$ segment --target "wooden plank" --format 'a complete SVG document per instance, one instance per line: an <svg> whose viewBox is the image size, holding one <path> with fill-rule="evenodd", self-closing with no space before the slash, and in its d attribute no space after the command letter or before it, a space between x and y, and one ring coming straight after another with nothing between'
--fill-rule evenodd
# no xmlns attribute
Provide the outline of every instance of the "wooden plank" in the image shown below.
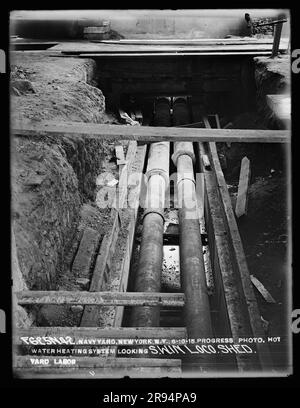
<svg viewBox="0 0 300 408"><path fill-rule="evenodd" d="M219 116L218 114L215 114L215 118L218 130L219 129L221 129L220 121Z"/></svg>
<svg viewBox="0 0 300 408"><path fill-rule="evenodd" d="M105 274L109 271L111 265L111 261L115 248L115 244L118 237L119 228L119 224L118 213L114 208L112 211L112 220L111 228L107 231L102 240L92 276L89 291L100 291Z"/></svg>
<svg viewBox="0 0 300 408"><path fill-rule="evenodd" d="M129 267L133 241L136 219L141 188L142 174L146 152L146 146L141 146L137 148L136 142L130 142L126 157L130 165L130 171L138 177L135 189L130 191L130 201L134 208L130 210L130 220L128 228L128 233L126 239L126 245L127 251L125 257L127 258L120 260L121 264L117 266L117 269L124 278L129 275ZM120 227L118 213L115 212L113 225L111 231L108 231L104 238L103 245L98 256L91 284L90 291L97 291L101 290L103 281L104 274L107 269L113 274L115 269L115 262L113 262L113 253L114 253ZM98 325L99 314L101 314L101 308L97 307L85 307L81 321L81 327L93 327L94 325ZM125 196L125 192L120 191L119 206L124 204ZM131 159L134 150L136 150L135 162ZM116 290L121 291L124 291L123 285ZM122 176L119 184L123 185Z"/></svg>
<svg viewBox="0 0 300 408"><path fill-rule="evenodd" d="M13 134L40 138L44 136L55 137L67 136L78 137L84 137L90 139L98 138L112 141L129 140L134 140L146 142L174 141L208 142L206 141L217 142L274 143L281 143L290 142L290 131L288 130L226 129L183 128L175 127L126 126L75 122L54 123L48 122L16 122L11 125L11 130Z"/></svg>
<svg viewBox="0 0 300 408"><path fill-rule="evenodd" d="M249 316L253 337L260 337L265 338L265 333L263 329L257 302L251 283L250 276L242 243L232 206L231 200L221 166L219 160L215 143L209 143L209 148L212 166L214 171L221 199L221 202L226 222L227 233L230 241L232 258L234 262L236 270L240 277L242 288L247 306L248 306ZM273 364L267 342L263 343L257 343L258 356L263 370L270 370Z"/></svg>
<svg viewBox="0 0 300 408"><path fill-rule="evenodd" d="M181 359L169 359L147 358L117 358L109 357L105 358L99 357L74 357L75 363L71 369L82 368L118 368L141 367L145 368L160 367L181 367ZM50 368L55 368L57 369L66 368L65 365L59 362L60 358L56 357L46 356L49 361L49 365L45 366L42 361L40 364L32 364L31 360L44 360L31 356L33 355L27 355L23 356L16 356L14 368L31 368L34 370L46 370Z"/></svg>
<svg viewBox="0 0 300 408"><path fill-rule="evenodd" d="M240 282L239 288L243 292L243 296L247 309L252 333L253 337L259 337L266 338L265 333L263 329L257 302L251 283L250 276L242 243L235 217L233 210L230 196L218 156L216 144L211 141L208 145L208 150L217 187L219 192L220 202L219 208L222 208L226 231L224 231L228 237L228 241L230 245L230 258L234 268ZM272 360L267 342L263 343L257 343L258 358L262 369L269 370L272 365ZM210 127L208 120L204 118L207 127Z"/></svg>
<svg viewBox="0 0 300 408"><path fill-rule="evenodd" d="M125 243L125 247L124 258L115 260L112 270L112 276L115 280L113 290L126 291L128 283L131 255L133 246L136 218L137 214L132 211L132 215L128 227L128 233L127 238ZM115 327L121 326L123 318L124 310L124 306L115 308L114 312L114 316L113 323Z"/></svg>
<svg viewBox="0 0 300 408"><path fill-rule="evenodd" d="M218 43L210 44L194 44L190 45L182 44L167 44L163 45L149 44L133 44L117 43L93 42L82 41L80 42L71 42L67 43L62 42L52 48L52 50L64 53L73 53L71 52L84 53L98 52L105 53L132 53L132 54L141 52L146 53L179 53L183 52L187 53L192 52L212 52L216 51L221 52L241 52L250 51L254 52L267 51L271 52L272 48L272 44L268 43L230 44L222 44ZM287 41L284 39L280 45L280 50L285 50Z"/></svg>
<svg viewBox="0 0 300 408"><path fill-rule="evenodd" d="M115 250L115 246L118 236L120 228L120 221L117 209L122 208L124 205L127 189L128 165L130 169L136 152L137 144L135 141L131 141L128 146L127 154L126 156L127 164L122 168L119 180L119 185L112 205L113 207L111 217L112 222L111 229L107 231L102 240L97 258L96 259L95 267L93 273L89 290L92 292L96 292L101 290L105 273L108 273L110 268L113 255ZM93 319L94 313L94 308L85 307L81 320L81 325L84 326Z"/></svg>
<svg viewBox="0 0 300 408"><path fill-rule="evenodd" d="M79 248L76 254L72 267L72 272L74 276L80 277L89 278L90 271L91 265L95 255L95 251L96 251L99 243L100 237L100 233L97 231L89 227L84 230L80 243Z"/></svg>
<svg viewBox="0 0 300 408"><path fill-rule="evenodd" d="M124 164L125 164L125 160L124 149L122 145L117 145L119 146L115 146L115 149L117 161L117 165Z"/></svg>
<svg viewBox="0 0 300 408"><path fill-rule="evenodd" d="M120 171L119 180L119 185L117 190L117 194L116 198L113 202L113 207L119 209L120 209L124 208L126 195L127 195L127 190L128 178L132 169L132 167L137 151L137 142L135 141L130 141L128 145L128 147L126 157L126 163L125 165L121 167Z"/></svg>
<svg viewBox="0 0 300 408"><path fill-rule="evenodd" d="M269 292L264 286L254 275L250 275L250 277L251 281L256 288L267 302L270 303L277 303Z"/></svg>
<svg viewBox="0 0 300 408"><path fill-rule="evenodd" d="M204 45L206 44L211 45L218 44L222 45L233 44L237 45L250 44L272 44L274 39L266 38L254 38L249 37L245 38L213 38L209 39L205 38L197 38L199 39L191 38L186 39L180 38L176 39L172 38L164 39L132 39L108 40L104 40L100 42L110 44L157 44L155 45L174 44L190 45L197 44Z"/></svg>
<svg viewBox="0 0 300 408"><path fill-rule="evenodd" d="M166 293L144 292L97 292L75 291L22 291L16 293L18 304L23 305L51 304L60 305L66 304L71 305L79 304L84 305L95 305L118 306L169 306L180 307L184 306L184 293Z"/></svg>
<svg viewBox="0 0 300 408"><path fill-rule="evenodd" d="M286 22L289 20L284 19L280 19L282 20L275 20L264 23L259 23L255 25L259 26L266 26L277 25L277 24Z"/></svg>
<svg viewBox="0 0 300 408"><path fill-rule="evenodd" d="M126 291L128 283L131 255L133 247L135 230L137 217L138 212L142 181L142 175L146 154L146 146L139 146L139 151L138 158L135 169L136 173L136 182L135 189L132 190L130 196L131 208L129 212L129 222L127 226L127 234L126 241L124 245L125 253L124 257L115 260L112 267L112 277L115 283L111 290ZM114 311L114 318L113 325L117 327L121 326L124 312L124 306L116 307Z"/></svg>
<svg viewBox="0 0 300 408"><path fill-rule="evenodd" d="M208 156L205 154L203 154L202 157L203 166L208 170L210 170L211 166L210 167L210 162Z"/></svg>
<svg viewBox="0 0 300 408"><path fill-rule="evenodd" d="M60 367L59 369L51 368L14 368L14 377L22 379L80 379L78 380L87 379L105 379L109 378L118 379L128 375L131 378L155 378L155 379L163 377L176 378L182 378L182 370L180 366L176 367L127 367L105 367L105 369L93 368L84 368L74 369L66 367Z"/></svg>
<svg viewBox="0 0 300 408"><path fill-rule="evenodd" d="M225 57L223 58L234 56L269 56L271 51L246 51L242 50L240 51L229 51L225 53L223 51L199 52L171 52L165 53L161 52L151 53L141 53L143 52L135 53L105 53L97 52L83 53L73 52L58 54L53 54L53 56L58 57L74 56L82 58L139 58L143 58L147 57L151 58L156 57L160 58L163 57L174 57L199 56L209 56ZM51 54L48 56L52 56Z"/></svg>
<svg viewBox="0 0 300 408"><path fill-rule="evenodd" d="M121 339L153 339L157 340L172 339L185 339L187 335L185 327L107 327L103 328L97 327L90 327L86 328L80 327L30 327L26 329L22 328L16 329L14 334L13 341L13 345L25 345L26 343L20 339L23 337L63 337L67 336L72 337L72 341L80 345L80 340L97 339L112 339L116 340Z"/></svg>
<svg viewBox="0 0 300 408"><path fill-rule="evenodd" d="M214 277L216 296L213 301L214 307L218 309L222 325L226 326L228 332L224 333L224 328L220 335L236 339L243 337L251 337L251 329L246 305L240 295L239 284L233 266L231 253L225 226L221 204L216 183L213 175L211 171L205 171L205 180L206 198L207 202L205 206L206 223L208 226L209 239L210 245L211 261L214 272ZM255 354L249 355L245 360L244 355L236 354L234 357L240 370L246 371L258 369L257 358Z"/></svg>
<svg viewBox="0 0 300 408"><path fill-rule="evenodd" d="M251 175L250 162L248 158L244 157L242 160L239 180L237 200L236 202L235 213L237 217L238 218L246 214L247 214L248 193L248 189L250 182Z"/></svg>
<svg viewBox="0 0 300 408"><path fill-rule="evenodd" d="M278 21L277 24L275 22L274 33L274 38L272 50L271 58L273 58L277 57L279 50L280 43L281 37L282 28L283 24L283 21Z"/></svg>

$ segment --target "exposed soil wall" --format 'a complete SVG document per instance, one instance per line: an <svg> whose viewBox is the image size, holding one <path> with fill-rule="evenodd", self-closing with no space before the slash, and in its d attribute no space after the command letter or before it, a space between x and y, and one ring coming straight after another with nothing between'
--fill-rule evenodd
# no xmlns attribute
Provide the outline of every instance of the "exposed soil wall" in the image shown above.
<svg viewBox="0 0 300 408"><path fill-rule="evenodd" d="M69 249L80 219L81 203L94 198L95 182L105 154L112 147L100 140L87 143L81 138L64 137L59 140L43 136L39 138L14 137L11 144L12 188L12 216L15 234L17 256L22 274L29 289L55 289L58 274L63 265L64 257ZM55 58L40 54L16 52L11 54L11 121L22 120L76 121L106 123L113 123L117 120L105 114L105 101L102 92L94 86L95 64L93 60L70 58Z"/></svg>
<svg viewBox="0 0 300 408"><path fill-rule="evenodd" d="M257 106L259 115L263 120L267 128L273 129L284 128L284 124L280 123L268 105L266 99L266 95L279 94L289 94L290 92L291 81L290 76L290 55L282 55L279 57L272 59L268 57L254 57L255 67L255 78L257 89Z"/></svg>

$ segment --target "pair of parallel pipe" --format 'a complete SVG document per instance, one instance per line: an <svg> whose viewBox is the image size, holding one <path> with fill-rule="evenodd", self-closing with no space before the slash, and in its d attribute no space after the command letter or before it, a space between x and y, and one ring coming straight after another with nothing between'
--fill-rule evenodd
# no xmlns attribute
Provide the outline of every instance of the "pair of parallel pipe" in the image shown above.
<svg viewBox="0 0 300 408"><path fill-rule="evenodd" d="M191 339L207 338L213 336L208 293L207 288L201 236L200 230L199 217L197 206L194 170L195 156L192 142L178 142L174 144L174 152L172 156L172 160L177 169L177 188L179 219L180 241L180 261L181 283L185 296L184 318L188 336ZM186 101L179 97L175 102L173 108L173 122L174 126L179 126L190 122L189 112ZM208 367L212 364L213 360L210 355L198 356L193 355L186 360L193 360L196 364L195 369L199 369L198 365Z"/></svg>
<svg viewBox="0 0 300 408"><path fill-rule="evenodd" d="M180 265L182 286L185 293L185 302L184 313L188 337L195 339L213 337L211 321L209 302L206 284L200 229L197 209L195 185L193 166L195 159L193 144L189 142L176 142L174 146L174 152L172 156L173 163L177 168L177 186L179 210L180 242ZM169 154L170 146L168 142L152 144L150 148L147 171L148 184L147 189L147 207L144 214L139 263L136 280L136 291L148 291L159 292L161 287L161 276L163 257L163 236L165 197L165 192L168 185L169 171ZM137 307L133 309L132 324L139 327L159 327L160 313L159 307ZM174 125L188 123L189 119L186 115L187 109L185 101L180 100L174 106ZM201 363L205 363L207 356L200 358Z"/></svg>

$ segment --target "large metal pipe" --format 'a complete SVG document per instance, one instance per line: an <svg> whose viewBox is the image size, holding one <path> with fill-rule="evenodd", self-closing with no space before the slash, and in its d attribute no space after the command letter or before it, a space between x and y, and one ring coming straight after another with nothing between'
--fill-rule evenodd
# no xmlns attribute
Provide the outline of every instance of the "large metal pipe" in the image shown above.
<svg viewBox="0 0 300 408"><path fill-rule="evenodd" d="M161 288L161 277L163 258L163 233L164 221L165 193L169 178L169 156L170 142L152 143L150 148L146 175L147 179L147 192L143 222L143 226L137 274L135 284L135 290L141 292L160 292ZM159 326L160 318L160 307L134 307L132 313L132 325L138 327L154 327ZM165 120L168 117L164 114Z"/></svg>
<svg viewBox="0 0 300 408"><path fill-rule="evenodd" d="M177 166L177 186L179 217L180 241L180 261L181 281L185 296L184 316L187 329L188 337L194 339L212 337L213 333L210 312L210 308L206 280L201 238L200 227L197 208L195 182L193 167L193 162L195 158L192 142L179 142L174 144L174 151L172 158L175 166ZM193 360L198 364L204 367L208 368L212 361L211 355L207 354L201 354L196 359L193 355ZM182 112L183 105L180 109ZM172 120L175 122L176 118Z"/></svg>
<svg viewBox="0 0 300 408"><path fill-rule="evenodd" d="M192 154L193 154L193 147L192 143L184 142L185 146L181 143L176 144L174 154L172 158L177 168L177 184L179 215L180 245L180 260L181 282L185 295L184 318L189 339L209 338L213 337L210 309L206 280L200 229L200 227L196 205L196 196ZM205 368L210 369L214 359L211 354L201 354L196 357L191 355L191 360L198 365L194 368L199 370L199 366Z"/></svg>
<svg viewBox="0 0 300 408"><path fill-rule="evenodd" d="M176 161L178 177L178 182L177 186L178 192L179 216L180 234L180 262L182 282L183 288L186 295L185 315L185 319L189 336L193 338L212 336L212 331L209 302L206 281L199 221L196 205L196 197L195 184L193 172L193 163L190 154L180 154ZM175 149L175 154L181 146L177 145ZM191 153L192 143L191 148L187 148L187 152Z"/></svg>

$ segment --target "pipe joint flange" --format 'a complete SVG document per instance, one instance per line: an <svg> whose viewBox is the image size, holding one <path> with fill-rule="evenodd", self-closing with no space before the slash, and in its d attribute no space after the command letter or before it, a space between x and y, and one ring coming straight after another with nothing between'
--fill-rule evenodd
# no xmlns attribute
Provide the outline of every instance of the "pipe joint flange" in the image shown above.
<svg viewBox="0 0 300 408"><path fill-rule="evenodd" d="M183 181L188 181L186 180L191 181L196 187L196 183L194 177L193 178L187 177L182 177L184 178L180 178L177 182L177 186L179 186L179 184Z"/></svg>
<svg viewBox="0 0 300 408"><path fill-rule="evenodd" d="M182 155L186 155L190 157L192 160L194 165L195 163L195 156L194 152L193 152L189 150L182 149L178 149L173 153L171 158L173 162L173 163L177 168L177 162L178 158Z"/></svg>
<svg viewBox="0 0 300 408"><path fill-rule="evenodd" d="M159 208L148 208L147 210L146 208L143 214L142 219L143 220L145 216L151 213L155 213L160 215L162 217L163 221L164 222L165 222L164 211L163 209Z"/></svg>
<svg viewBox="0 0 300 408"><path fill-rule="evenodd" d="M169 176L165 171L158 168L153 168L155 169L148 170L146 174L146 183L148 183L152 175L159 175L163 177L165 181L166 187L169 185Z"/></svg>

